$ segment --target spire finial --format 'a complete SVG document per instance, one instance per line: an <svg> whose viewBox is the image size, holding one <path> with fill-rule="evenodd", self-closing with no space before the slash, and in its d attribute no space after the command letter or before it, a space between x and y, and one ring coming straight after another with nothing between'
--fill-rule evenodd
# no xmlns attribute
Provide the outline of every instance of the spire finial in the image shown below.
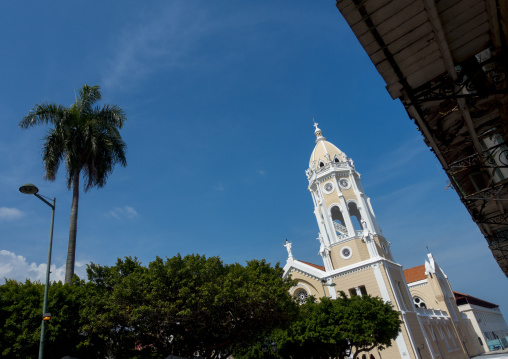
<svg viewBox="0 0 508 359"><path fill-rule="evenodd" d="M317 138L316 143L321 140L326 140L326 138L322 136L322 132L321 129L318 128L318 123L316 123L314 117L312 119L314 123L315 131L316 132L314 132Z"/></svg>

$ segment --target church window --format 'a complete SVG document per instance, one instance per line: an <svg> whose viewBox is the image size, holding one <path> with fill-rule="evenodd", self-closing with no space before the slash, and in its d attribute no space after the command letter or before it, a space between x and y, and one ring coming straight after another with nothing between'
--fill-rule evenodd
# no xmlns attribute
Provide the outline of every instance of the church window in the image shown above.
<svg viewBox="0 0 508 359"><path fill-rule="evenodd" d="M361 296L367 295L367 292L365 286L358 286L360 287L351 288L348 290L350 295L350 297Z"/></svg>
<svg viewBox="0 0 508 359"><path fill-rule="evenodd" d="M320 161L319 163L319 167L324 167L325 166L324 162Z"/></svg>
<svg viewBox="0 0 508 359"><path fill-rule="evenodd" d="M350 216L356 218L356 221L352 220L353 224L355 231L362 230L361 220L362 220L360 212L355 202L349 202L348 204L348 208Z"/></svg>
<svg viewBox="0 0 508 359"><path fill-rule="evenodd" d="M416 308L424 308L426 309L427 307L424 301L419 297L415 296L414 298L413 296L413 301Z"/></svg>
<svg viewBox="0 0 508 359"><path fill-rule="evenodd" d="M331 215L333 223L334 221L334 226L336 231L338 235L347 234L347 230L345 225L345 221L342 213L339 208L340 207L334 206L331 210Z"/></svg>
<svg viewBox="0 0 508 359"><path fill-rule="evenodd" d="M340 162L338 158L336 156L334 159L334 162L338 163L339 162Z"/></svg>
<svg viewBox="0 0 508 359"><path fill-rule="evenodd" d="M364 353L362 356L362 359L367 359L366 355Z"/></svg>
<svg viewBox="0 0 508 359"><path fill-rule="evenodd" d="M300 289L296 292L295 296L300 303L305 303L308 296L308 294L305 290L301 289Z"/></svg>

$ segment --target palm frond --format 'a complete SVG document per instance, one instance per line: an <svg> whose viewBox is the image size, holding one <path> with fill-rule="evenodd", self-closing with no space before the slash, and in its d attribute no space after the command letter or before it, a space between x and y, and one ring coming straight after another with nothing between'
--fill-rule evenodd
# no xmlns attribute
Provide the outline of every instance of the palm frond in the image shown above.
<svg viewBox="0 0 508 359"><path fill-rule="evenodd" d="M64 157L65 153L64 146L63 147L64 139L62 133L54 130L51 130L45 137L45 141L42 154L43 160L45 167L45 173L44 178L51 181L55 180L60 164Z"/></svg>
<svg viewBox="0 0 508 359"><path fill-rule="evenodd" d="M25 129L31 127L35 125L44 124L55 124L65 118L67 109L61 105L57 105L53 103L46 103L39 105L37 104L19 123L20 127Z"/></svg>
<svg viewBox="0 0 508 359"><path fill-rule="evenodd" d="M91 112L94 104L102 98L100 91L100 87L96 85L97 86L90 86L86 84L79 91L80 96L77 102L79 105L79 109L80 113L87 113Z"/></svg>

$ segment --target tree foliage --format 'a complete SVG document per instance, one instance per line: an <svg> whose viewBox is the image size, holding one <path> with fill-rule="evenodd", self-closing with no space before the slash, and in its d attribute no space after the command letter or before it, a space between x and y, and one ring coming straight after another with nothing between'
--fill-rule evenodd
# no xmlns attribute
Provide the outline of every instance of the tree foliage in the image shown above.
<svg viewBox="0 0 508 359"><path fill-rule="evenodd" d="M69 355L79 358L165 358L169 355L190 358L197 352L204 358L224 357L232 353L236 359L267 358L261 349L263 344L274 339L278 346L277 358L341 358L349 340L352 345L355 359L361 353L377 347L381 350L389 346L400 330L399 313L381 299L368 296L348 298L343 294L336 301L324 297L318 303L311 297L305 304L298 306L288 293L294 282L282 278L283 271L278 264L273 267L263 260L251 260L244 266L237 264L223 264L219 258L196 255L178 256L170 258L157 258L145 267L135 258L118 259L114 266L88 265L88 283L74 276L72 285L52 282L49 292L48 310L53 316L47 327L45 349L46 357L58 358ZM7 358L24 358L37 356L40 335L41 313L44 286L38 282L8 280L0 288L0 356Z"/></svg>
<svg viewBox="0 0 508 359"><path fill-rule="evenodd" d="M32 282L28 280L23 283L12 280L6 280L6 283L0 286L0 356L8 358L34 358L38 356L42 315L42 304L44 292L44 285L39 282ZM85 353L77 348L81 340L80 331L81 324L80 317L80 311L85 293L84 282L79 281L76 276L73 285L64 285L60 282L51 284L48 295L48 310L53 316L46 328L45 345L45 351L46 357L55 358L60 358L66 355L75 355L79 353Z"/></svg>
<svg viewBox="0 0 508 359"><path fill-rule="evenodd" d="M385 303L379 298L366 295L347 298L341 291L341 297L335 300L324 297L318 303L312 297L304 304L300 306L298 315L288 329L276 329L270 334L278 345L277 357L297 359L310 358L318 359L325 358L343 358L349 342L352 347L353 358L357 358L361 353L377 348L381 350L392 345L391 341L396 338L400 330L401 321L399 313L393 309L390 303ZM264 358L259 342L254 346L246 348L235 353L235 359Z"/></svg>
<svg viewBox="0 0 508 359"><path fill-rule="evenodd" d="M130 257L117 262L116 266L109 268L92 264L88 270L89 281L94 284L99 305L87 307L90 322L86 329L89 335L89 344L94 344L105 336L115 336L114 340L102 343L110 346L104 351L119 357L145 356L156 353L172 354L189 358L196 352L208 358L229 353L237 346L250 345L257 334L288 323L296 306L288 294L292 281L282 279L282 270L278 265L272 267L264 261L249 261L245 267L238 264L225 265L216 257L207 258L197 255L183 257L179 255L165 260L158 258L146 268Z"/></svg>
<svg viewBox="0 0 508 359"><path fill-rule="evenodd" d="M146 267L135 258L118 259L114 266L88 265L88 282L80 281L76 276L71 286L53 282L50 287L48 311L52 313L52 318L47 326L45 350L46 357L59 358L69 354L78 358L164 358L171 354L183 357L192 357L195 352L206 358L223 357L239 347L253 345L256 339L274 328L287 326L296 312L296 305L288 293L293 281L282 278L283 271L277 263L274 267L262 260L249 261L245 266L238 264L225 264L217 257L208 258L199 255L179 256L165 259L157 258ZM10 358L36 357L39 344L43 290L44 286L38 282L21 283L8 279L0 288L0 356Z"/></svg>
<svg viewBox="0 0 508 359"><path fill-rule="evenodd" d="M104 186L108 177L117 163L126 166L126 146L119 132L126 120L126 116L122 109L116 106L106 105L100 107L96 105L101 98L100 87L84 85L79 91L79 95L70 107L49 103L37 105L20 121L19 126L24 129L38 125L49 125L53 126L45 137L45 142L42 149L45 169L44 179L54 181L61 163L65 163L67 174L67 187L73 189L73 198L71 208L68 255L67 255L65 283L70 283L74 273L80 177L83 177L85 192L94 187L100 188Z"/></svg>

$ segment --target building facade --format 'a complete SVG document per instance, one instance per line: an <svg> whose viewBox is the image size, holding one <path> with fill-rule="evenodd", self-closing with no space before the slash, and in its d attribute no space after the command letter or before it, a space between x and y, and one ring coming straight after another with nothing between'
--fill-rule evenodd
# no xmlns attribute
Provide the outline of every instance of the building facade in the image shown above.
<svg viewBox="0 0 508 359"><path fill-rule="evenodd" d="M478 337L481 344L486 351L491 351L508 348L508 327L498 305L463 293L455 292L454 293L458 309L469 318Z"/></svg>
<svg viewBox="0 0 508 359"><path fill-rule="evenodd" d="M407 283L402 266L395 261L390 250L390 243L384 236L379 226L369 198L365 193L352 159L327 140L315 123L316 144L312 153L306 173L314 206L314 212L319 230L318 239L320 244L319 253L324 265L318 265L295 259L292 253L291 243L287 243L288 259L284 268L285 276L289 275L298 282L290 291L292 295L302 300L311 294L317 298L327 296L336 299L338 291L344 291L348 296L367 295L380 297L386 302L391 302L395 310L400 312L402 321L401 332L392 345L381 352L373 351L366 356L377 358L425 359L438 358L466 358L483 352L483 347L472 343L478 339L468 331L469 320L461 315L449 295L452 290L445 286L436 298L439 304L434 311L415 307L413 296ZM447 279L441 275L440 269L435 269L431 274L433 288L447 283ZM438 268L434 261L433 265Z"/></svg>

